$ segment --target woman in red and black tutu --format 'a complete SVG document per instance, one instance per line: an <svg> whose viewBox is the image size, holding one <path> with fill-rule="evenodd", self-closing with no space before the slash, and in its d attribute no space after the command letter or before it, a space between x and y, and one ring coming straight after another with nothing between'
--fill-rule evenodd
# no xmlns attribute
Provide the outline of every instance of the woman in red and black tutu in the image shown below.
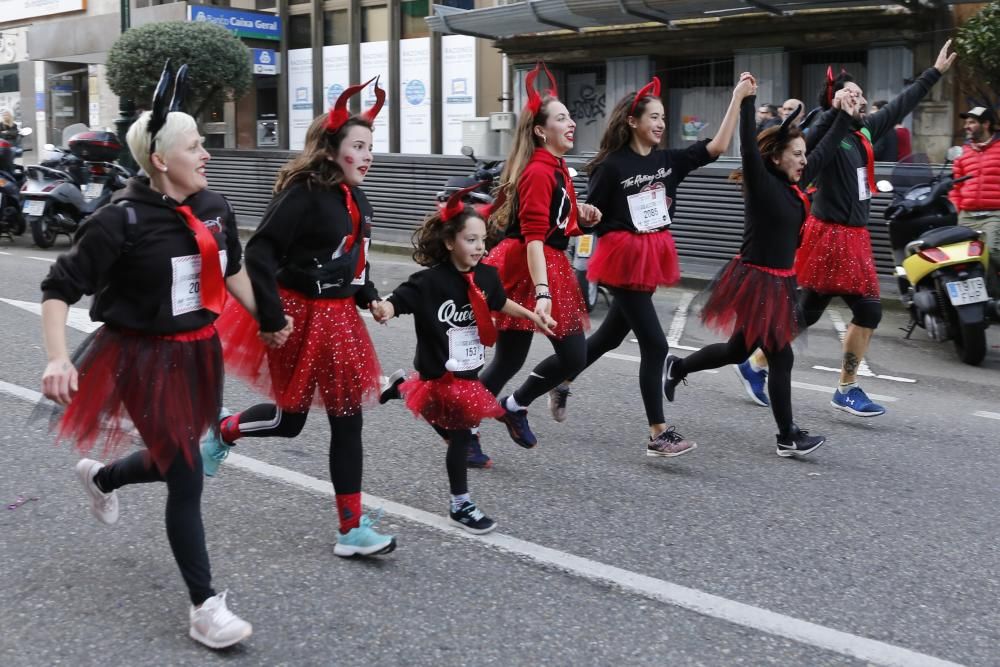
<svg viewBox="0 0 1000 667"><path fill-rule="evenodd" d="M212 648L224 648L250 636L252 626L227 610L226 595L213 590L200 506L204 478L198 442L204 431L216 429L224 378L221 346L213 324L223 307L226 288L252 312L256 311L250 282L241 264L241 250L234 213L225 198L206 189L205 164L209 159L194 118L180 111L188 66L182 66L175 76L168 60L150 111L145 113L131 126L126 139L133 156L150 178L134 177L82 226L70 251L59 257L42 284L44 341L49 361L43 377L44 394L66 408L57 424L60 438L74 440L80 452L87 453L101 442L104 456L114 455L132 443L123 419L130 418L146 448L106 465L84 457L75 470L89 497L93 514L105 525L118 521L117 489L130 484L166 482L166 528L168 540L190 595L190 637ZM104 324L86 339L70 361L64 332L69 306L85 295L94 295L90 318Z"/></svg>
<svg viewBox="0 0 1000 667"><path fill-rule="evenodd" d="M657 77L636 93L625 96L614 106L597 155L591 162L587 202L601 210L603 218L596 231L600 238L588 267L588 280L606 285L614 295L611 307L600 328L587 339L586 368L621 344L630 331L634 333L640 349L639 385L649 428L646 456L675 457L692 451L696 444L683 438L673 426L668 427L664 415L661 381L662 369L669 347L652 300L656 287L676 285L680 277L677 253L669 226L674 216L678 186L690 172L715 160L729 147L737 122L741 90L738 86L716 136L682 149L659 149L665 125L665 109L660 97L660 82ZM570 381L575 375L567 373L568 381L550 394L551 413L557 421L564 421Z"/></svg>
<svg viewBox="0 0 1000 667"><path fill-rule="evenodd" d="M360 115L351 116L347 110L348 99L373 81L346 89L328 114L315 119L309 128L303 153L280 169L275 187L275 196L246 248L246 262L258 305L260 337L272 346L266 349L258 339L258 323L235 303L228 304L218 324L224 347L227 368L271 394L274 400L222 418L219 438L203 443L206 473L211 476L240 437L295 437L301 432L312 405L324 405L331 430L329 462L341 530L333 552L340 556L385 554L395 549L395 538L374 531L375 518L362 515L362 406L378 398L380 370L374 347L357 309L375 307L380 297L370 277L367 254L374 211L360 187L372 162L372 125L386 95L375 81L376 105ZM286 343L277 347L275 337L288 333Z"/></svg>
<svg viewBox="0 0 1000 667"><path fill-rule="evenodd" d="M527 102L522 111L509 157L505 164L498 196L502 201L495 215L505 237L483 261L497 269L508 297L543 317L551 317L557 322L548 336L556 355L536 366L520 388L499 400L505 411L501 418L514 442L529 449L538 443L527 421L527 406L556 386L570 373L575 374L583 368L586 356L584 331L589 325L583 298L565 252L570 236L581 234L580 224L593 225L600 221L600 212L593 206L578 204L570 175L563 156L574 146L575 123L565 105L557 99L553 75L544 67L550 87L540 96L533 83L544 66L540 62L526 78ZM524 364L533 339L535 324L531 321L501 314L496 321L499 332L495 357L481 376L483 384L496 396Z"/></svg>
<svg viewBox="0 0 1000 667"><path fill-rule="evenodd" d="M485 418L502 416L505 412L477 377L485 359L485 348L493 345L498 337L490 311L498 311L509 317L522 318L548 333L552 319L528 310L507 298L497 270L480 262L485 253L488 234L484 216L463 202L463 196L478 185L453 193L434 215L428 217L414 236L414 260L427 268L412 275L381 303L375 315L381 323L401 314L413 314L417 337L417 347L414 362L417 372L397 388L410 410L430 423L448 442L446 461L451 497L449 521L472 534L484 534L496 528L496 522L481 512L469 496L466 453L473 440L472 430Z"/></svg>
<svg viewBox="0 0 1000 667"><path fill-rule="evenodd" d="M798 183L809 183L831 162L850 125L850 113L855 101L845 93L835 103L842 111L806 159L806 144L800 129L791 124L802 109L788 116L781 125L768 128L756 136L755 105L756 82L751 77L741 82L748 94L742 101L740 124L745 209L745 224L741 253L727 264L703 294L702 320L707 326L730 336L728 342L709 345L683 359L669 355L663 369L664 394L672 402L676 387L689 373L744 362L758 345L766 354L771 370L768 382L772 411L778 427L777 454L782 457L805 456L823 444L824 438L799 429L793 422L791 403L791 374L794 358L791 342L798 334L803 321L797 303L794 262L802 225L809 213L810 201Z"/></svg>

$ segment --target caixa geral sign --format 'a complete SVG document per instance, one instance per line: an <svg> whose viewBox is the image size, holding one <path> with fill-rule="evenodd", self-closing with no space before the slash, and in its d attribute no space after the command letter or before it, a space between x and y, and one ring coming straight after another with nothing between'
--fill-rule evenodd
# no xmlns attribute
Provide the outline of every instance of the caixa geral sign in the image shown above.
<svg viewBox="0 0 1000 667"><path fill-rule="evenodd" d="M245 11L219 7L198 5L187 5L188 20L194 22L207 22L216 24L232 32L240 37L280 41L281 37L281 19L273 14Z"/></svg>

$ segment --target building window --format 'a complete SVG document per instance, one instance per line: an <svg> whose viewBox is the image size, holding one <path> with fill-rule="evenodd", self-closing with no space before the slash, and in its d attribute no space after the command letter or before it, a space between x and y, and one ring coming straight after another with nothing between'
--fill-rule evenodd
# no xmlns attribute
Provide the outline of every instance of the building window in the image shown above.
<svg viewBox="0 0 1000 667"><path fill-rule="evenodd" d="M347 9L328 11L324 13L324 45L337 45L350 43L350 26Z"/></svg>
<svg viewBox="0 0 1000 667"><path fill-rule="evenodd" d="M255 0L255 9L258 11L264 11L277 13L277 0Z"/></svg>
<svg viewBox="0 0 1000 667"><path fill-rule="evenodd" d="M430 33L429 28L424 19L430 14L430 0L401 0L400 7L401 39L424 37L428 37Z"/></svg>
<svg viewBox="0 0 1000 667"><path fill-rule="evenodd" d="M311 39L311 14L298 14L289 16L288 24L289 40L289 49L295 49L310 48L312 44Z"/></svg>
<svg viewBox="0 0 1000 667"><path fill-rule="evenodd" d="M389 37L389 31L388 10L386 6L382 6L362 7L362 42L388 41Z"/></svg>
<svg viewBox="0 0 1000 667"><path fill-rule="evenodd" d="M667 79L669 88L689 88L730 87L734 85L734 61L732 57L716 59L698 59L670 60L667 64Z"/></svg>

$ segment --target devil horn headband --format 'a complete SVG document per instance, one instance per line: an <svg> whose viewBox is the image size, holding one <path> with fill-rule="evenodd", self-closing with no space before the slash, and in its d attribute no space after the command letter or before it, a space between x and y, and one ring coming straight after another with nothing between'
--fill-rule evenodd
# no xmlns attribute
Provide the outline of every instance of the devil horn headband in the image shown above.
<svg viewBox="0 0 1000 667"><path fill-rule="evenodd" d="M799 104L797 108L784 119L781 124L778 133L779 138L786 137L793 122L803 111L803 105Z"/></svg>
<svg viewBox="0 0 1000 667"><path fill-rule="evenodd" d="M826 74L826 101L828 106L832 105L833 97L834 76L833 73L832 66L828 66Z"/></svg>
<svg viewBox="0 0 1000 667"><path fill-rule="evenodd" d="M328 114L325 127L328 133L337 133L352 116L347 107L349 99L356 94L365 89L374 81L376 100L372 107L361 113L359 117L369 124L373 124L384 103L387 92L378 86L379 77L377 76L362 84L351 86L344 90L338 98Z"/></svg>
<svg viewBox="0 0 1000 667"><path fill-rule="evenodd" d="M525 108L533 116L537 114L541 108L542 102L542 98L535 87L535 80L543 69L549 80L549 87L545 91L545 95L553 98L557 97L557 83L554 77L545 64L539 61L531 72L526 75L525 84L528 99Z"/></svg>
<svg viewBox="0 0 1000 667"><path fill-rule="evenodd" d="M486 222L491 217L493 213L501 207L506 200L506 190L501 189L492 203L488 204L480 204L475 206L475 209L478 215Z"/></svg>
<svg viewBox="0 0 1000 667"><path fill-rule="evenodd" d="M179 112L183 111L184 100L188 91L188 72L189 68L187 64L182 64L178 70L175 77L174 88L169 107L169 112Z"/></svg>
<svg viewBox="0 0 1000 667"><path fill-rule="evenodd" d="M150 150L152 154L156 135L164 126L172 106L172 99L174 95L169 94L172 88L176 92L174 85L175 75L171 61L168 57L165 63L159 80L153 94L151 115L147 128L151 138Z"/></svg>
<svg viewBox="0 0 1000 667"><path fill-rule="evenodd" d="M644 97L660 97L661 91L661 83L659 77L653 76L650 82L637 92L630 107L629 116L633 115L638 104Z"/></svg>
<svg viewBox="0 0 1000 667"><path fill-rule="evenodd" d="M464 197L469 193L481 187L485 182L478 182L453 193L449 196L446 202L440 202L438 205L440 216L442 221L448 221L461 213L465 207Z"/></svg>

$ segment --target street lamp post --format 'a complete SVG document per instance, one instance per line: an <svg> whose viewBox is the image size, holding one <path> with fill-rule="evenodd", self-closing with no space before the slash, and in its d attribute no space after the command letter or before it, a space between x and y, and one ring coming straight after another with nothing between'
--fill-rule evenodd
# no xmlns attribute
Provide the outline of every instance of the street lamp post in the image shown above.
<svg viewBox="0 0 1000 667"><path fill-rule="evenodd" d="M136 171L138 167L133 158L127 145L126 138L127 133L135 118L135 106L132 100L122 96L119 100L119 116L115 122L119 140L123 147L118 161L122 166ZM120 10L121 26L121 34L125 33L130 27L130 0L121 0Z"/></svg>

